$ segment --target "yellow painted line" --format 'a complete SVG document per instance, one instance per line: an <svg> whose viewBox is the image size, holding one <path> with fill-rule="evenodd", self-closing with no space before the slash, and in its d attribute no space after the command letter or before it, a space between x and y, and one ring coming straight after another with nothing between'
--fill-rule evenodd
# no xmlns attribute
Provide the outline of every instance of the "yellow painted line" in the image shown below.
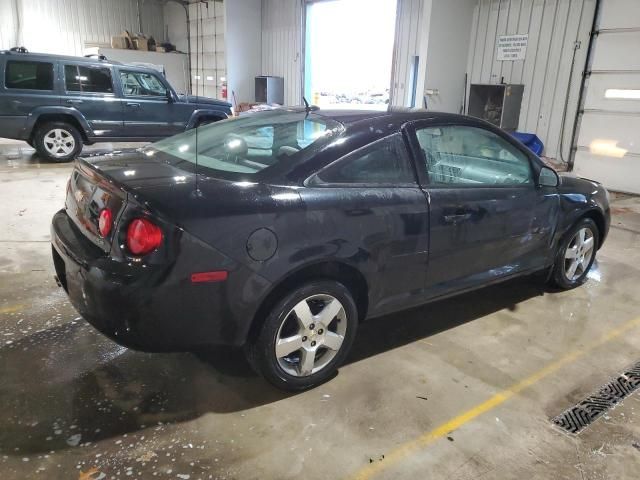
<svg viewBox="0 0 640 480"><path fill-rule="evenodd" d="M384 460L366 465L349 478L356 480L368 480L388 468L421 449L426 447L483 414L497 407L519 393L556 371L596 348L622 335L628 331L640 325L640 317L628 321L580 349L575 350L555 361L517 383L497 393L487 400L475 406L442 424L434 429L421 435L414 439L400 445L384 456Z"/></svg>
<svg viewBox="0 0 640 480"><path fill-rule="evenodd" d="M20 304L16 305L0 308L0 314L4 314L13 313L20 310L25 307L24 306L24 305Z"/></svg>

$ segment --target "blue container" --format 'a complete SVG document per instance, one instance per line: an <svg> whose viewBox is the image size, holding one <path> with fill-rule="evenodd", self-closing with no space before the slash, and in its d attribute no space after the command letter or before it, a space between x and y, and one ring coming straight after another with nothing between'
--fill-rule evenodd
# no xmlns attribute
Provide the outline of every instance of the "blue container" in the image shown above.
<svg viewBox="0 0 640 480"><path fill-rule="evenodd" d="M530 149L534 153L539 156L542 154L544 147L543 143L536 135L531 133L513 132L512 135Z"/></svg>

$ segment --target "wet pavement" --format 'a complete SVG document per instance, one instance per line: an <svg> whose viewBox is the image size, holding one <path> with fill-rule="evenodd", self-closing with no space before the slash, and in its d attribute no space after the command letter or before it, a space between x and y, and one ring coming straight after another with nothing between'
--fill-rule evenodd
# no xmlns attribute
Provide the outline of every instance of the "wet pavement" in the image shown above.
<svg viewBox="0 0 640 480"><path fill-rule="evenodd" d="M550 419L576 403L640 358L640 199L621 196L614 201L612 231L605 247L598 253L598 267L584 287L568 292L550 292L531 279L521 279L363 324L350 359L333 380L313 390L295 395L281 393L253 374L239 351L225 349L195 354L147 354L126 349L103 337L78 316L54 282L49 243L49 219L62 205L70 165L42 163L25 144L0 143L0 407L0 479L9 480L31 478L61 479L162 478L187 479L390 478L468 479L487 478L573 479L636 478L640 467L640 395L634 394L574 438L551 426ZM123 146L96 145L92 149L119 148Z"/></svg>

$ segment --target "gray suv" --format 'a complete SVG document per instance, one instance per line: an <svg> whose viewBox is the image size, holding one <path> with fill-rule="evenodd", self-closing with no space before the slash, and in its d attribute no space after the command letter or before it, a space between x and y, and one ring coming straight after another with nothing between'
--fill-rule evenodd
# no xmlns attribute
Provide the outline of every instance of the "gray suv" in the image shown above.
<svg viewBox="0 0 640 480"><path fill-rule="evenodd" d="M203 124L226 118L231 114L231 105L226 102L208 98L177 94L162 74L153 69L110 61L103 57L91 58L29 53L20 51L0 51L0 137L27 141L42 157L59 162L72 160L82 149L83 145L103 141L151 141L163 138Z"/></svg>

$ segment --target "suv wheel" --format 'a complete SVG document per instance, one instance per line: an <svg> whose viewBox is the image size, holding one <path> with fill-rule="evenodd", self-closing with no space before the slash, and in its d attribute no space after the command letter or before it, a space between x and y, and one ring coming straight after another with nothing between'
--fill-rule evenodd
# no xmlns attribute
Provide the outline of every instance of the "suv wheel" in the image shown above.
<svg viewBox="0 0 640 480"><path fill-rule="evenodd" d="M556 259L551 276L551 280L554 285L563 289L571 289L581 285L586 281L587 275L594 262L599 240L598 229L594 221L588 218L583 218L570 230L561 244L557 254Z"/></svg>
<svg viewBox="0 0 640 480"><path fill-rule="evenodd" d="M37 129L33 139L34 146L39 154L46 159L58 162L66 162L72 160L79 154L83 147L82 138L79 132L73 125L63 122L51 122L44 124Z"/></svg>
<svg viewBox="0 0 640 480"><path fill-rule="evenodd" d="M273 385L284 390L299 391L314 387L331 378L345 358L354 340L358 322L357 308L349 290L340 283L328 281L315 281L307 284L286 295L269 313L257 337L248 343L246 347L247 358L254 369Z"/></svg>

